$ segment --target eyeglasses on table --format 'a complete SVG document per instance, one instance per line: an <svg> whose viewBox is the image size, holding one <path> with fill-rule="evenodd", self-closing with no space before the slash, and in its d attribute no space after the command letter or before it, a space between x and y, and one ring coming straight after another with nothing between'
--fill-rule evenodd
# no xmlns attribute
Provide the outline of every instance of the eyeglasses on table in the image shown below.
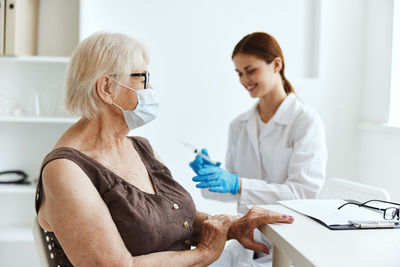
<svg viewBox="0 0 400 267"><path fill-rule="evenodd" d="M394 207L382 208L371 206L365 204L372 202L377 202L395 205L400 206L400 203L391 202L382 200L369 200L363 203L349 202L344 204L337 208L340 210L342 208L347 205L356 205L360 207L364 207L376 210L382 211L383 213L383 218L386 220L392 220L396 218L396 216L398 221L400 218L400 212L399 208Z"/></svg>

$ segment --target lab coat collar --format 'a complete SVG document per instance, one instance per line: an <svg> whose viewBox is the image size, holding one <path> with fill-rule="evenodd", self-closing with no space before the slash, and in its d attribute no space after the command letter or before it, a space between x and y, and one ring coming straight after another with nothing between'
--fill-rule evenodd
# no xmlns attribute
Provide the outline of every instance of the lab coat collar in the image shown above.
<svg viewBox="0 0 400 267"><path fill-rule="evenodd" d="M295 114L298 109L298 104L297 97L294 93L290 93L281 104L278 108L278 109L274 115L271 119L272 120L280 124L286 125L290 123L295 118ZM248 121L253 116L258 116L258 112L257 108L259 103L255 103L251 109L240 116L239 115L238 120L244 121Z"/></svg>
<svg viewBox="0 0 400 267"><path fill-rule="evenodd" d="M247 121L254 115L252 114L257 114L258 101L257 103L253 105L251 109L246 112L242 114L238 117L236 118L240 121Z"/></svg>
<svg viewBox="0 0 400 267"><path fill-rule="evenodd" d="M290 124L295 117L296 111L298 111L298 107L297 98L295 94L294 93L290 93L281 104L278 108L276 112L273 117L273 120L277 123L285 125Z"/></svg>

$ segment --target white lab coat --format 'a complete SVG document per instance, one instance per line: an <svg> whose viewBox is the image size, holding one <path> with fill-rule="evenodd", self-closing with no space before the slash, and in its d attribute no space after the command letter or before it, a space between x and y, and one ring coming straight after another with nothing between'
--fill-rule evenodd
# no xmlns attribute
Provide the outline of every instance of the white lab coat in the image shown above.
<svg viewBox="0 0 400 267"><path fill-rule="evenodd" d="M250 110L242 114L231 122L229 131L228 148L226 156L226 169L242 178L241 194L234 196L230 194L212 193L207 190L201 190L204 197L225 202L231 200L237 201L238 212L242 214L247 211L247 205L257 205L274 204L280 200L315 198L324 183L327 159L327 152L324 125L318 114L312 109L304 104L292 93L287 96L274 115L260 132L259 137L257 131L257 105L253 106ZM243 256L249 257L250 253L246 252ZM251 266L249 265L236 265L240 266Z"/></svg>

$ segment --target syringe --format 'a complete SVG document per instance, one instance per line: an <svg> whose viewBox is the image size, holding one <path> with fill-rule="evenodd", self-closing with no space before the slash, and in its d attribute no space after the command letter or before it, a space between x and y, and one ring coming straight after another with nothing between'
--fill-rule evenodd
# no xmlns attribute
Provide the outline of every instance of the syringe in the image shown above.
<svg viewBox="0 0 400 267"><path fill-rule="evenodd" d="M192 145L186 142L179 140L184 146L193 152L209 162L216 166L218 166L218 163L214 161L208 156L202 153L201 152L201 151Z"/></svg>

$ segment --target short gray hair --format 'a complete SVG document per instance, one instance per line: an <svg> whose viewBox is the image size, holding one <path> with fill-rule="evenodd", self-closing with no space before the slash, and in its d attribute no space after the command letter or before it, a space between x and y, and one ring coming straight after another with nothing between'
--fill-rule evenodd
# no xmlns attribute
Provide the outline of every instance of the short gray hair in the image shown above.
<svg viewBox="0 0 400 267"><path fill-rule="evenodd" d="M103 106L103 104L96 92L96 82L102 75L109 74L119 74L117 76L128 77L132 70L145 64L147 65L149 60L147 51L144 45L138 41L126 35L119 33L98 32L83 40L74 51L70 61L66 78L66 89L65 102L67 110L74 115L89 119L93 118Z"/></svg>

